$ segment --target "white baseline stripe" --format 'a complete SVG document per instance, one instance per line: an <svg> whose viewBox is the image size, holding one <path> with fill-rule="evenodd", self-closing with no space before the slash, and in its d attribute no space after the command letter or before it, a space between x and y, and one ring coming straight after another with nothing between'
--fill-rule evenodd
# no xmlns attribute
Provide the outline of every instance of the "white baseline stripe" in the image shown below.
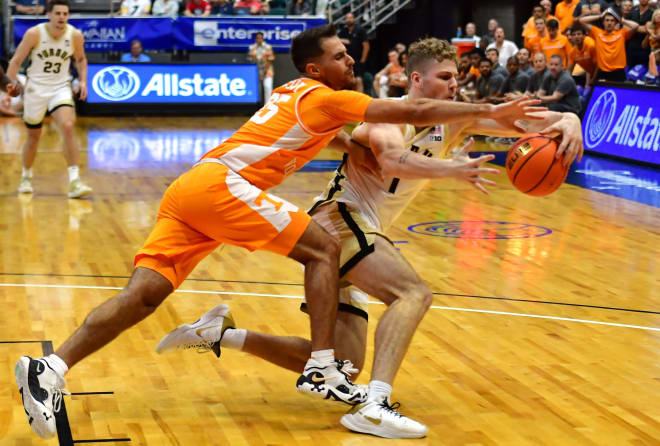
<svg viewBox="0 0 660 446"><path fill-rule="evenodd" d="M643 330L660 332L660 328L598 321L590 320L531 314L496 311L454 307L438 306L434 305L430 308L440 310L470 312L488 314L534 318L572 322L618 327L639 329ZM302 300L303 296L297 295L286 295L259 293L235 292L213 291L189 290L176 290L175 293L210 294L233 295L263 297L267 297L283 299L293 299ZM94 286L70 285L34 284L14 284L0 283L0 287L46 288L77 289L120 290L123 287ZM370 301L369 304L383 304L382 302Z"/></svg>

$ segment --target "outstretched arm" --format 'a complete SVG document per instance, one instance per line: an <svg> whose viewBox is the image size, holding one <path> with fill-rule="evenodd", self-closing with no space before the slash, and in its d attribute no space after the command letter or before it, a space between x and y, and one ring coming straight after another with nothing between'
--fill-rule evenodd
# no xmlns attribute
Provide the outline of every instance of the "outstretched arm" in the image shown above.
<svg viewBox="0 0 660 446"><path fill-rule="evenodd" d="M435 125L442 123L450 123L466 121L473 121L477 119L489 118L502 122L512 123L519 119L540 119L534 112L542 111L547 109L535 107L540 101L527 98L521 98L514 101L498 105L486 104L470 104L444 100L426 99L418 99L401 101L376 99L371 102L366 110L365 121L375 123L409 123L420 127Z"/></svg>
<svg viewBox="0 0 660 446"><path fill-rule="evenodd" d="M476 134L489 136L516 137L526 134L539 132L545 134L562 136L562 140L557 153L557 157L566 152L564 159L564 165L570 165L577 156L580 161L584 150L582 140L581 122L578 116L573 113L563 113L550 111L538 112L535 120L521 119L513 125L505 126L498 122L488 119L480 119L471 124L461 124L460 129L452 128L452 131L458 131L461 137Z"/></svg>
<svg viewBox="0 0 660 446"><path fill-rule="evenodd" d="M430 158L406 148L401 130L398 126L389 124L362 124L353 132L353 137L362 144L368 144L371 148L382 169L385 176L406 179L431 179L451 177L468 181L480 190L487 193L483 185L493 185L493 182L480 177L483 174L498 174L498 169L482 168L482 164L493 159L494 155L487 155L472 159L467 156L467 152L471 149L473 142L464 147L451 159Z"/></svg>

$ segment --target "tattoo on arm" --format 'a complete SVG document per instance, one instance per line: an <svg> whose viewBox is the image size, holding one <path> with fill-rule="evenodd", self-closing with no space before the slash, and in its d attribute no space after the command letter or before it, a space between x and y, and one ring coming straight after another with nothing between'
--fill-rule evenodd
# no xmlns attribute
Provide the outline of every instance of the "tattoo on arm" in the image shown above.
<svg viewBox="0 0 660 446"><path fill-rule="evenodd" d="M402 154L399 159L399 164L405 164L406 161L411 152L407 152L403 154Z"/></svg>

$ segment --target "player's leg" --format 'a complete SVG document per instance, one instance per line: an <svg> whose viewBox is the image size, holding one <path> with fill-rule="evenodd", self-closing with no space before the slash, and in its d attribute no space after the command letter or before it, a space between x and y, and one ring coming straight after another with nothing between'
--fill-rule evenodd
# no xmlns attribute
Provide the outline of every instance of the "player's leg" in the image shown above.
<svg viewBox="0 0 660 446"><path fill-rule="evenodd" d="M30 83L30 88L25 90L24 99L24 110L23 119L27 128L27 137L22 149L22 172L18 190L19 193L33 193L32 179L33 177L32 167L36 157L37 149L41 133L42 122L46 113L49 98L48 92L39 88L36 84Z"/></svg>
<svg viewBox="0 0 660 446"><path fill-rule="evenodd" d="M92 194L92 188L82 182L79 175L79 145L75 133L75 125L76 117L69 87L64 91L59 92L52 100L55 105L52 110L52 115L61 133L63 141L63 150L67 165L69 180L69 187L68 194L69 198L80 198ZM67 102L71 99L71 103Z"/></svg>
<svg viewBox="0 0 660 446"><path fill-rule="evenodd" d="M376 329L374 363L367 402L360 405L342 417L342 424L352 430L390 438L416 438L425 436L427 431L426 426L400 414L389 400L394 379L417 327L432 302L432 294L400 253L384 237L376 237L374 252L361 260L345 275L347 279L366 292L378 298L389 306L381 318Z"/></svg>
<svg viewBox="0 0 660 446"><path fill-rule="evenodd" d="M267 75L264 78L263 82L264 98L264 102L267 102L270 97L272 93L273 87L273 76Z"/></svg>

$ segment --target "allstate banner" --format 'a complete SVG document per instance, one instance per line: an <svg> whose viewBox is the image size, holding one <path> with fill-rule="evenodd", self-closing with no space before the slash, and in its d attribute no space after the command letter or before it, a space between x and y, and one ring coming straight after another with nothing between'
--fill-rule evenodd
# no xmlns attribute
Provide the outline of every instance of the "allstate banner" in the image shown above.
<svg viewBox="0 0 660 446"><path fill-rule="evenodd" d="M254 43L254 35L261 31L264 35L264 40L273 47L275 52L285 52L289 51L292 39L305 30L325 24L325 19L321 18L225 18L199 18L179 17L174 24L174 46L178 49L205 50L247 52L250 45Z"/></svg>
<svg viewBox="0 0 660 446"><path fill-rule="evenodd" d="M253 65L182 65L138 64L121 65L103 64L90 64L88 68L88 95L87 102L108 104L115 103L167 103L171 104L220 103L233 103L254 104L259 101L259 87L257 67Z"/></svg>
<svg viewBox="0 0 660 446"><path fill-rule="evenodd" d="M648 89L636 89L635 87L596 85L593 91L583 119L583 135L584 145L586 149L596 152L660 165L660 91Z"/></svg>
<svg viewBox="0 0 660 446"><path fill-rule="evenodd" d="M80 30L85 38L85 50L90 51L105 51L109 50L120 51L130 51L130 41L137 39L141 41L144 49L149 50L172 50L172 44L173 24L171 18L70 18L69 23ZM43 18L18 18L14 18L14 40L16 47L29 27L47 20Z"/></svg>

